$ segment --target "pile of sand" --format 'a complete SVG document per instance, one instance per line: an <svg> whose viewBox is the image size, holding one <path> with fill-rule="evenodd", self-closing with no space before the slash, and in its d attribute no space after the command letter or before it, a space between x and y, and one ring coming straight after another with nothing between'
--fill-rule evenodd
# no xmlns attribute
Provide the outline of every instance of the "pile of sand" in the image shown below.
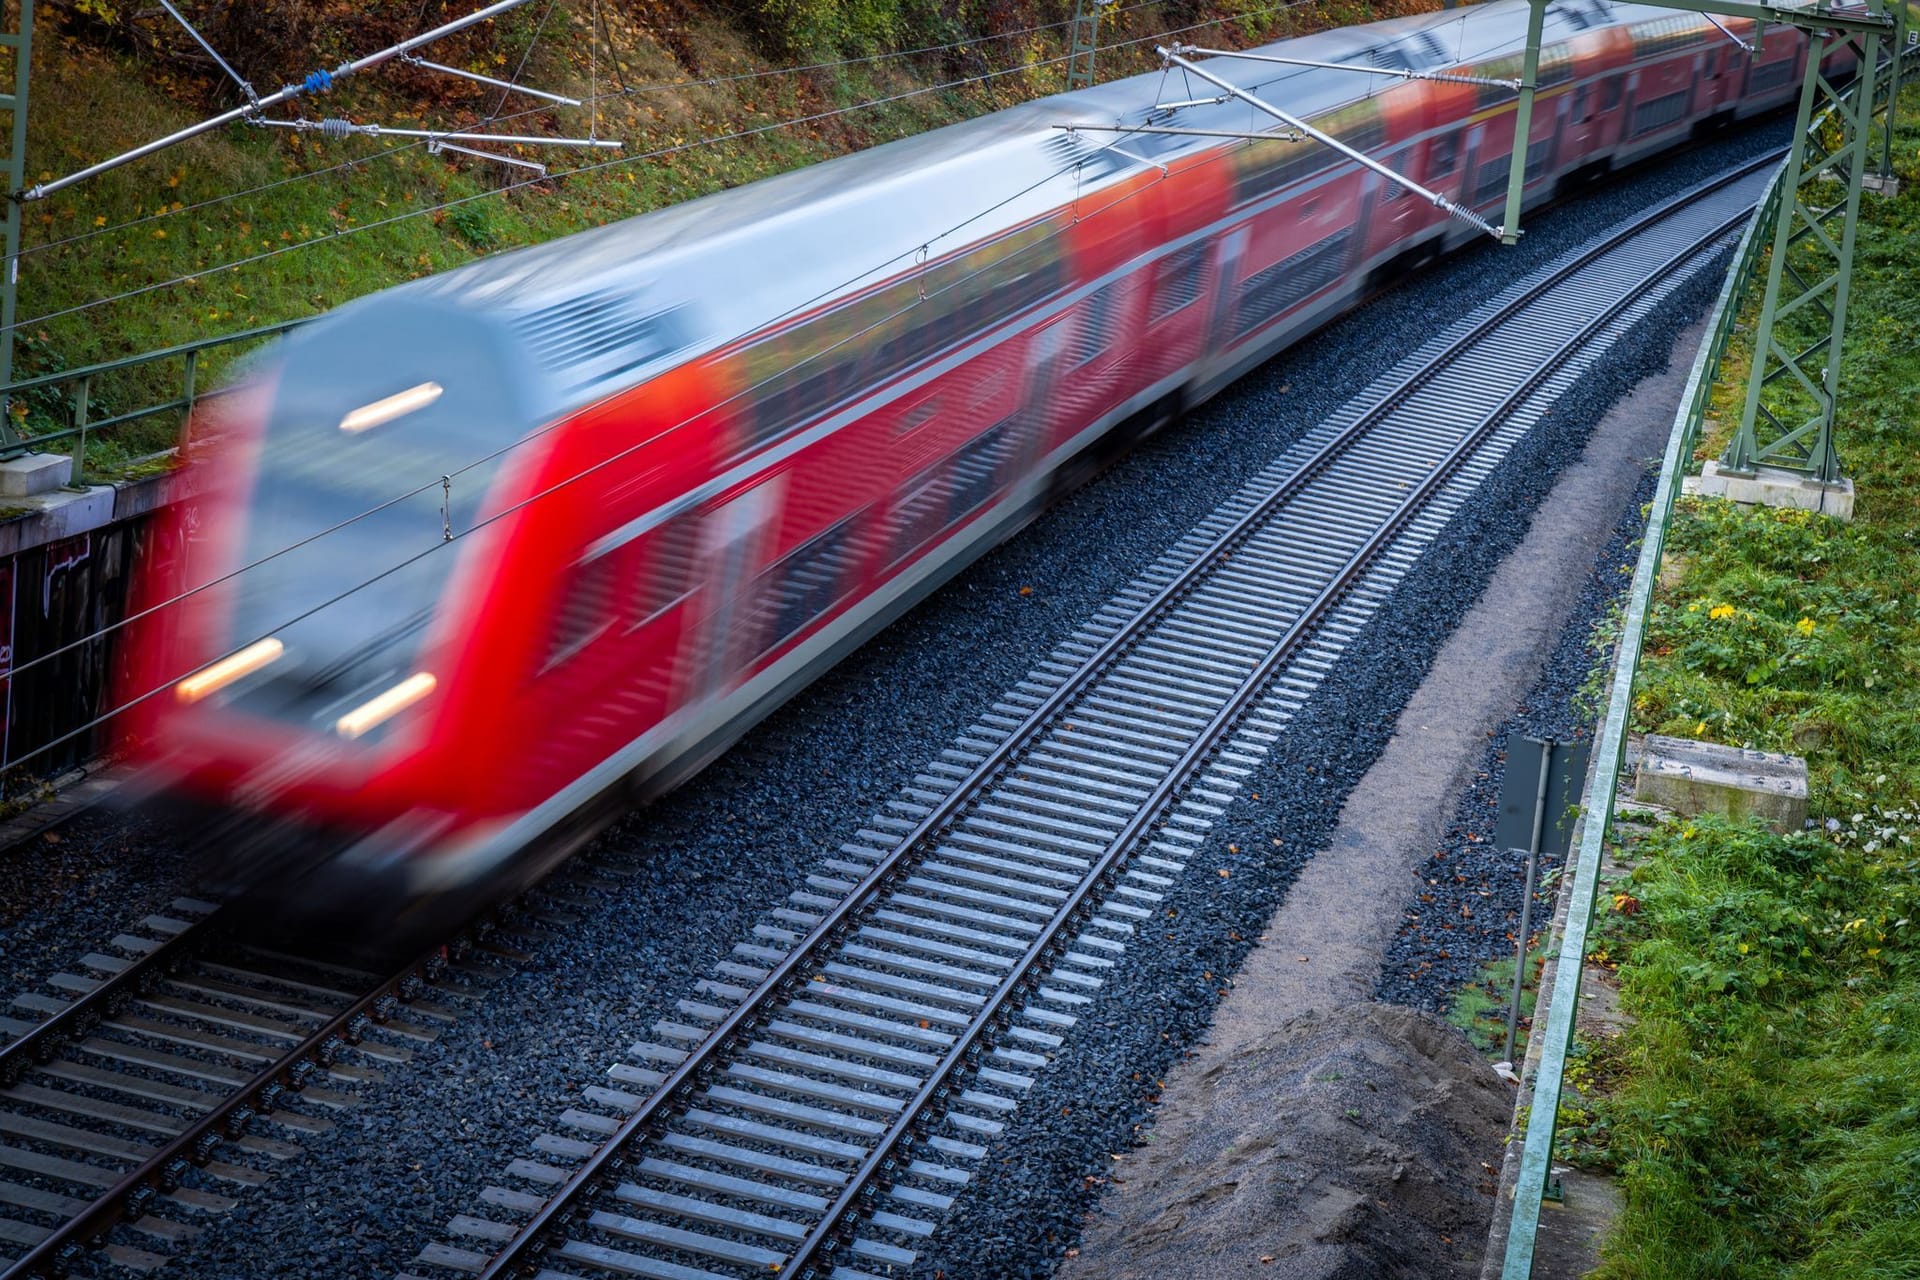
<svg viewBox="0 0 1920 1280"><path fill-rule="evenodd" d="M1327 1014L1313 1012L1291 1019L1267 1036L1201 1075L1158 1115L1148 1146L1126 1157L1124 1194L1109 1196L1102 1209L1116 1211L1124 1200L1134 1220L1124 1225L1091 1223L1082 1247L1059 1271L1060 1280L1258 1276L1279 1280L1372 1280L1383 1277L1472 1277L1478 1274L1513 1095L1459 1032L1427 1014L1396 1006L1361 1004Z"/></svg>

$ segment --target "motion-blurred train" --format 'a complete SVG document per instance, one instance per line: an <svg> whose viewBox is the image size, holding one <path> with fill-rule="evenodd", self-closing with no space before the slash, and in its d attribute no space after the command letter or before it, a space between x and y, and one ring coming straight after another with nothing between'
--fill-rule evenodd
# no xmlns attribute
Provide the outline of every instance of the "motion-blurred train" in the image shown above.
<svg viewBox="0 0 1920 1280"><path fill-rule="evenodd" d="M347 305L291 335L243 386L195 424L187 465L197 492L158 534L136 600L156 609L137 636L127 687L139 749L163 791L228 817L212 841L218 880L281 908L403 930L524 884L615 813L685 777L821 671L1021 524L1114 444L1150 430L1420 262L1480 232L1318 142L1062 130L1069 123L1246 132L1271 126L1242 102L1164 105L1213 93L1175 70L1052 97L390 289ZM1525 160L1528 203L1795 95L1806 43L1778 27L1750 54L1751 24L1597 0L1571 0L1549 10ZM1515 150L1515 91L1498 85L1429 81L1219 58L1210 69L1497 223ZM1319 62L1517 78L1528 6L1503 1L1283 41L1262 52Z"/></svg>

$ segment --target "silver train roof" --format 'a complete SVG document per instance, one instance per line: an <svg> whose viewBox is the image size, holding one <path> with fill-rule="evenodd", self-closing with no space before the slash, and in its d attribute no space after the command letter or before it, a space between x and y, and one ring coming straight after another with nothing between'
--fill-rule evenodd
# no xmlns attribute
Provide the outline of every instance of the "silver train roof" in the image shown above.
<svg viewBox="0 0 1920 1280"><path fill-rule="evenodd" d="M1141 124L1157 102L1210 97L1212 88L1197 80L1185 85L1177 67L1049 97L541 244L507 252L362 299L334 313L345 322L391 302L492 312L524 334L534 332L527 408L542 417L592 401L646 376L650 365L725 345L778 320L1034 218L1071 201L1076 193L1075 163L1108 145L1103 135L1063 133L1065 122ZM1518 52L1524 40L1528 0L1496 0L1481 5L1339 29L1269 44L1259 51L1320 61L1433 69ZM1387 88L1395 79L1216 58L1208 69L1300 116L1321 112ZM1546 42L1594 27L1672 15L1652 6L1580 0L1547 11ZM1242 103L1183 108L1176 123L1183 127L1263 130L1273 123ZM1218 142L1138 134L1121 145L1138 155L1150 136L1158 159ZM663 312L673 315L668 344L646 322Z"/></svg>

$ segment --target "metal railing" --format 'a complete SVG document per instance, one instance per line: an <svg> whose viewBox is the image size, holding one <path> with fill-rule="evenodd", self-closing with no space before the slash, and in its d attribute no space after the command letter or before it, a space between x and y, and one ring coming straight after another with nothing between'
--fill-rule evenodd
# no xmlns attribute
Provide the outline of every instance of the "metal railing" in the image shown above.
<svg viewBox="0 0 1920 1280"><path fill-rule="evenodd" d="M201 359L210 351L246 345L260 345L309 321L299 319L204 339L116 360L24 379L0 388L0 406L10 406L35 392L57 391L56 414L64 416L70 425L53 430L22 433L14 429L10 414L4 416L4 439L0 439L0 459L48 451L50 445L73 440L71 486L83 488L86 482L86 450L89 435L168 414L177 414L182 425L195 406L231 392L231 386L202 393L198 387ZM170 361L181 362L180 392L168 399L94 418L95 395L99 382Z"/></svg>
<svg viewBox="0 0 1920 1280"><path fill-rule="evenodd" d="M1566 1064L1573 1047L1576 1016L1605 843L1611 828L1615 795L1623 765L1638 667L1664 546L1683 474L1699 438L1742 302L1764 261L1787 194L1784 161L1743 235L1711 316L1709 331L1698 352L1668 440L1623 619L1603 724L1593 752L1594 763L1583 800L1579 848L1571 864L1567 920L1551 952L1557 959L1547 1022L1538 1032L1540 1048L1502 1264L1501 1280L1529 1280L1542 1203L1547 1194ZM1916 52L1908 49L1898 61L1914 66ZM1883 64L1875 78L1877 84L1891 68Z"/></svg>

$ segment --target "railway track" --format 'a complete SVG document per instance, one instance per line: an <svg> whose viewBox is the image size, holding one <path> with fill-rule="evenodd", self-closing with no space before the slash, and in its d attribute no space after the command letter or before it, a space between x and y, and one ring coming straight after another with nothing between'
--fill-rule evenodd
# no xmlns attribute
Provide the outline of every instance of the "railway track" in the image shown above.
<svg viewBox="0 0 1920 1280"><path fill-rule="evenodd" d="M775 1273L863 1278L907 1267L1052 1052L1059 1048L1245 778L1399 582L1554 400L1743 224L1777 155L1741 167L1653 211L1478 308L1308 437L1099 614L834 855L689 996L519 1159L412 1264L435 1274L695 1280Z"/></svg>
<svg viewBox="0 0 1920 1280"><path fill-rule="evenodd" d="M473 998L525 957L513 947L540 940L542 929L569 926L585 892L613 887L618 869L590 864L570 871L535 897L388 973L327 963L247 943L228 929L225 911L214 903L178 898L166 913L147 916L35 990L15 995L0 1027L0 1278L155 1272L208 1223L240 1207L246 1191L268 1180L300 1152L298 1142L333 1129L336 1117L438 1035Z"/></svg>

